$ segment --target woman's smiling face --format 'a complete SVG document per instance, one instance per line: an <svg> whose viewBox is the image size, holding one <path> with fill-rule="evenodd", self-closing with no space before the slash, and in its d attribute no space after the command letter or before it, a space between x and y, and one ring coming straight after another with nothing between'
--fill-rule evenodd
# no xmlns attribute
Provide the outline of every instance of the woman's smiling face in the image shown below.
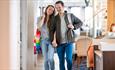
<svg viewBox="0 0 115 70"><path fill-rule="evenodd" d="M54 7L50 6L47 8L47 15L49 15L53 14L54 10Z"/></svg>

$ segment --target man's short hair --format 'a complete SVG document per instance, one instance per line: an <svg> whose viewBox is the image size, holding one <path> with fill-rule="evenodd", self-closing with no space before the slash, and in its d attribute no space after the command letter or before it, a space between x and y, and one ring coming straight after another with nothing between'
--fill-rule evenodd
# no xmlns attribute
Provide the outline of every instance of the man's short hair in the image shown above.
<svg viewBox="0 0 115 70"><path fill-rule="evenodd" d="M64 5L63 1L58 1L54 4L61 4L63 7Z"/></svg>

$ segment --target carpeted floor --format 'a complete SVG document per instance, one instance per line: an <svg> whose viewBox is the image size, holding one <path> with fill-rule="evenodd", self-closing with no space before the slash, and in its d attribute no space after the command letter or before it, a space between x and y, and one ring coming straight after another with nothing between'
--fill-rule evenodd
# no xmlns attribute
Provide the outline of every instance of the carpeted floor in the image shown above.
<svg viewBox="0 0 115 70"><path fill-rule="evenodd" d="M43 66L44 63L43 63L43 56L39 54L37 57L37 65L35 65L34 67L31 67L32 64L28 67L28 70L44 70L44 66ZM88 63L86 62L86 58L84 58L81 62L80 66L79 66L79 69L77 68L77 60L73 59L73 65L72 65L72 70L89 70L87 69L87 65L86 64ZM59 60L57 54L54 54L54 60L55 60L55 70L59 70ZM67 63L65 63L65 66ZM66 67L66 70L67 70L67 67ZM36 58L36 57L35 57ZM32 63L32 62L31 63Z"/></svg>
<svg viewBox="0 0 115 70"><path fill-rule="evenodd" d="M85 57L81 62L79 66L79 69L78 69L77 64L77 60L75 59L73 59L73 63L72 70L89 70L87 68L87 62ZM75 58L75 57L74 56L74 58Z"/></svg>

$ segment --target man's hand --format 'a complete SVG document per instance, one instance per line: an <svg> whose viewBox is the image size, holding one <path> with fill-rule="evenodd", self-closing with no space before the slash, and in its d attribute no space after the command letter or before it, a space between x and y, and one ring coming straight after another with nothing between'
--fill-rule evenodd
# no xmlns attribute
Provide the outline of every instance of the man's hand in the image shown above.
<svg viewBox="0 0 115 70"><path fill-rule="evenodd" d="M74 26L72 24L68 24L68 28L74 29Z"/></svg>
<svg viewBox="0 0 115 70"><path fill-rule="evenodd" d="M52 43L53 47L57 47L57 45L56 41L53 41Z"/></svg>

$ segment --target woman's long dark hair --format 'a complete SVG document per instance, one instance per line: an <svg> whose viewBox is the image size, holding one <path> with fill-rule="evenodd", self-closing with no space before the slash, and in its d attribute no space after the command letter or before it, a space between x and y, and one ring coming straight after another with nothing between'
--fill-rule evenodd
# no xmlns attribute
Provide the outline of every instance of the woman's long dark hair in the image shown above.
<svg viewBox="0 0 115 70"><path fill-rule="evenodd" d="M47 27L50 28L50 26L54 18L55 13L55 9L53 5L48 5L45 10L45 14L44 23L46 23L47 19L47 10L49 7L53 7L54 9L53 13L49 16L49 19L47 23Z"/></svg>
<svg viewBox="0 0 115 70"><path fill-rule="evenodd" d="M114 31L112 29L113 25L114 27L115 25L113 22L110 27L110 32Z"/></svg>

